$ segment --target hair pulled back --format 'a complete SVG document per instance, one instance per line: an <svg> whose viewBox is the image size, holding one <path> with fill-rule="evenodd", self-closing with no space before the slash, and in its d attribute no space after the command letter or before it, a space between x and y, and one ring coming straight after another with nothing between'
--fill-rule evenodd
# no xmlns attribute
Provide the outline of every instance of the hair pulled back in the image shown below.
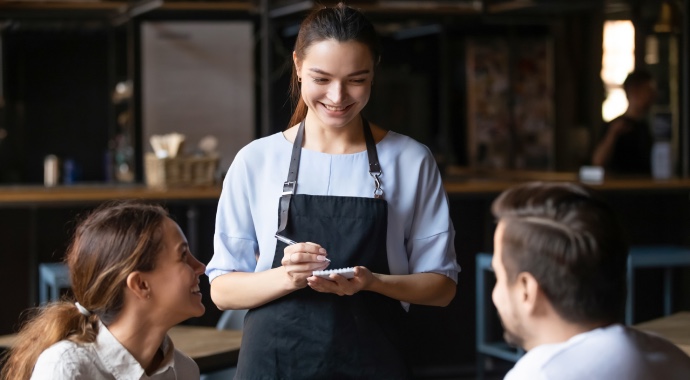
<svg viewBox="0 0 690 380"><path fill-rule="evenodd" d="M61 300L30 311L29 318L20 331L12 349L7 352L0 379L30 379L35 364L41 352L57 342L65 339L79 343L94 342L97 336L99 319L107 327L117 316L124 306L124 292L128 275L135 271L149 271L153 269L155 261L162 247L162 225L168 214L161 206L130 201L105 203L90 213L76 228L65 259L69 269L72 289L75 300L90 312L90 316L83 315L71 300Z"/></svg>
<svg viewBox="0 0 690 380"><path fill-rule="evenodd" d="M294 51L298 60L304 60L308 50L313 44L326 40L334 40L340 42L356 41L363 44L369 48L375 65L380 61L381 51L378 36L371 22L359 11L340 2L335 7L324 7L314 10L305 18L301 24L295 44ZM301 96L301 90L296 68L293 63L290 87L290 97L295 106L295 110L290 120L288 128L300 123L306 116L308 108Z"/></svg>

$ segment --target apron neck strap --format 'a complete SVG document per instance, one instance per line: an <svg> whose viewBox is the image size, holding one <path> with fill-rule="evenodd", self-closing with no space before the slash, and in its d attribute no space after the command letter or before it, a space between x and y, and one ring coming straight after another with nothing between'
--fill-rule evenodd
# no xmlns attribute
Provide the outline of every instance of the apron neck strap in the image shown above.
<svg viewBox="0 0 690 380"><path fill-rule="evenodd" d="M277 234L283 231L287 225L288 213L290 200L296 189L300 161L305 131L305 119L300 124L297 131L293 145L288 175L285 183L284 181L282 195L280 201L280 219ZM380 177L382 173L377 154L376 146L370 126L366 119L362 117L363 130L367 150L369 165L369 173L374 179L375 185L374 198L383 198L383 191Z"/></svg>
<svg viewBox="0 0 690 380"><path fill-rule="evenodd" d="M280 233L286 228L288 219L288 214L291 197L295 192L298 173L301 155L301 150L304 138L305 120L300 123L293 145L287 180L284 182L282 194L280 199L279 216L279 225L276 234Z"/></svg>
<svg viewBox="0 0 690 380"><path fill-rule="evenodd" d="M363 116L362 121L369 163L369 173L374 180L375 185L374 194L374 198L383 198L383 190L380 176L383 174L379 163L375 141L368 122Z"/></svg>

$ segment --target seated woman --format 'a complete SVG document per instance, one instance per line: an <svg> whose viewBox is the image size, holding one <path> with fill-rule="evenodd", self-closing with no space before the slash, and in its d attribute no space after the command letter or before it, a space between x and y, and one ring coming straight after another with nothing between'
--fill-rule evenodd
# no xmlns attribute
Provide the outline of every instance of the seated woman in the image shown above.
<svg viewBox="0 0 690 380"><path fill-rule="evenodd" d="M66 260L69 267L75 302L59 301L40 308L37 314L23 326L2 370L0 379L190 379L199 378L199 369L194 361L175 349L167 333L169 329L188 318L201 316L205 310L199 288L199 278L206 268L190 253L187 241L179 227L161 206L131 202L118 202L101 206L85 218L76 229Z"/></svg>

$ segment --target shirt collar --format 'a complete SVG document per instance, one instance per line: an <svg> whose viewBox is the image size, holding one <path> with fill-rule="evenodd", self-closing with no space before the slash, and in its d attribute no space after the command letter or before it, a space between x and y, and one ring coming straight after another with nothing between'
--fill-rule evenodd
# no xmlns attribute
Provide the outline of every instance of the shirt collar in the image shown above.
<svg viewBox="0 0 690 380"><path fill-rule="evenodd" d="M149 379L141 365L130 353L112 334L99 320L99 328L95 346L97 354L104 365L116 379ZM169 370L174 371L174 346L170 338L166 335L160 347L164 354L164 358L160 367L151 377L154 378L158 375L164 373Z"/></svg>

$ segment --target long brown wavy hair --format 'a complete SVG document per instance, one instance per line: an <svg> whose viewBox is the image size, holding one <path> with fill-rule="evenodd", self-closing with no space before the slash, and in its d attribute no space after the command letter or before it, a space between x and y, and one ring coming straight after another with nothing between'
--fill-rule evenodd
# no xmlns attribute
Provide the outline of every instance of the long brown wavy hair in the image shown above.
<svg viewBox="0 0 690 380"><path fill-rule="evenodd" d="M29 379L39 355L50 346L62 340L67 340L78 343L94 342L97 336L99 319L107 327L122 310L127 276L134 271L149 271L153 269L155 261L162 247L162 224L169 214L161 206L132 201L106 203L93 211L77 226L65 259L69 269L74 300L64 299L30 311L28 320L22 327L12 348L5 355L3 368L0 374L0 379L11 380ZM76 307L75 300L92 313L89 317L82 315Z"/></svg>
<svg viewBox="0 0 690 380"><path fill-rule="evenodd" d="M361 12L340 2L335 7L323 7L315 10L306 17L301 24L295 44L294 50L298 60L303 61L308 49L315 43L330 39L340 42L356 41L361 43L369 48L375 65L379 63L381 55L381 50L378 36L373 26ZM300 123L306 116L308 108L301 96L301 88L295 65L293 63L290 87L290 96L295 109L289 123L288 128Z"/></svg>

